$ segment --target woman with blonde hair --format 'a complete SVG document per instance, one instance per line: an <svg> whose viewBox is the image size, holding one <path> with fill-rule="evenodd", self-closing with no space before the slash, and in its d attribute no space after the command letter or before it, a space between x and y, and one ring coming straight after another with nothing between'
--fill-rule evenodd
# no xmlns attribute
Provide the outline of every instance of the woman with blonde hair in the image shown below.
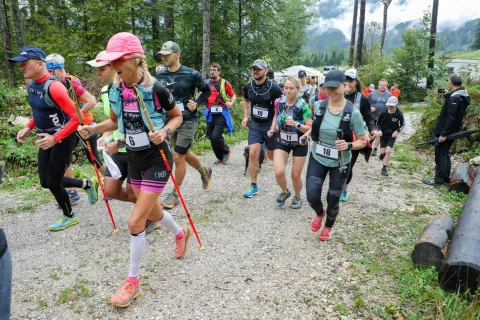
<svg viewBox="0 0 480 320"><path fill-rule="evenodd" d="M302 98L297 96L301 88L301 83L297 78L289 77L285 80L284 87L284 95L275 100L275 113L271 127L267 134L271 136L275 134L276 138L276 144L274 152L274 169L277 183L282 190L276 200L276 205L280 207L284 205L286 200L291 196L291 192L287 187L287 181L285 175L286 166L290 152L292 152L292 171L291 176L293 187L295 193L290 206L295 209L301 208L302 204L300 194L302 187L301 175L308 152L308 145L299 145L299 137L310 129L312 121L312 114L308 103Z"/></svg>
<svg viewBox="0 0 480 320"><path fill-rule="evenodd" d="M128 160L128 169L132 187L137 199L128 222L128 226L131 234L130 251L130 267L128 277L121 288L111 297L110 303L118 307L128 307L134 299L140 295L138 278L141 260L146 247L145 226L147 219L154 222L159 221L160 225L175 234L176 245L175 250L175 256L179 259L185 257L188 249L188 244L191 234L190 228L180 228L169 213L163 210L158 201L159 196L163 190L169 178L169 173L160 154L160 149L165 153L171 167L172 165L172 155L168 145L168 138L172 133L182 123L182 115L179 109L175 107L175 101L169 91L152 78L148 71L143 49L140 40L131 33L122 32L115 35L109 40L106 50L106 54L101 57L101 61L108 61L116 73L113 86L108 93L111 106L110 119L94 126L82 126L79 130L82 136L86 137L94 133L117 130L126 135L121 142L120 148L126 145ZM146 116L140 108L144 104L153 124L154 128L150 127ZM165 121L164 112L165 110L169 120Z"/></svg>

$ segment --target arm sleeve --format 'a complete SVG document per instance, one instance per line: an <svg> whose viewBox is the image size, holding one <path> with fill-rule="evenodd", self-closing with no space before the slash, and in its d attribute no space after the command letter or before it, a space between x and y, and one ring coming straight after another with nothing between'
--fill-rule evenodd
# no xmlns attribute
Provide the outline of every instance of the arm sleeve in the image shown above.
<svg viewBox="0 0 480 320"><path fill-rule="evenodd" d="M451 133L451 126L455 123L456 117L458 110L458 104L456 99L454 99L450 98L447 105L447 113L445 121L445 125L443 129L442 130L440 135L444 137Z"/></svg>
<svg viewBox="0 0 480 320"><path fill-rule="evenodd" d="M246 84L243 89L243 96L245 100L248 100L248 84Z"/></svg>
<svg viewBox="0 0 480 320"><path fill-rule="evenodd" d="M169 90L159 83L155 81L154 88L153 87L154 91L156 97L157 97L161 107L167 111L168 111L172 110L175 106L175 100L173 96Z"/></svg>
<svg viewBox="0 0 480 320"><path fill-rule="evenodd" d="M276 100L275 98L274 105L274 112L277 113L278 113L278 108L279 98L277 98Z"/></svg>
<svg viewBox="0 0 480 320"><path fill-rule="evenodd" d="M73 101L70 98L67 90L63 84L58 81L53 81L49 88L49 92L52 98L62 111L70 117L70 120L63 129L60 130L55 136L55 141L59 142L70 135L77 129L79 125L79 121Z"/></svg>
<svg viewBox="0 0 480 320"><path fill-rule="evenodd" d="M280 87L275 83L273 83L272 86L273 86L272 89L272 98L277 99L275 98L279 98L281 97L283 93Z"/></svg>
<svg viewBox="0 0 480 320"><path fill-rule="evenodd" d="M234 94L235 96L235 94L231 85L227 80L225 87L225 90L227 94L229 97L233 97Z"/></svg>
<svg viewBox="0 0 480 320"><path fill-rule="evenodd" d="M33 118L33 116L29 121L26 126L27 127L31 130L33 130L34 129L36 125L35 126L35 122Z"/></svg>
<svg viewBox="0 0 480 320"><path fill-rule="evenodd" d="M383 130L383 128L382 127L384 115L383 112L381 113L380 114L377 121L377 129L381 130L382 132Z"/></svg>
<svg viewBox="0 0 480 320"><path fill-rule="evenodd" d="M80 98L87 90L85 89L80 81L76 79L72 79L72 84L75 92L78 98Z"/></svg>
<svg viewBox="0 0 480 320"><path fill-rule="evenodd" d="M207 100L211 94L211 90L210 88L199 72L195 72L194 76L194 80L195 86L198 90L202 92L199 97L195 101L198 105L202 104L207 101Z"/></svg>
<svg viewBox="0 0 480 320"><path fill-rule="evenodd" d="M362 96L360 110L361 108L361 113L366 124L369 132L372 132L374 129L374 122L371 111L371 107L368 101L368 97Z"/></svg>
<svg viewBox="0 0 480 320"><path fill-rule="evenodd" d="M351 125L350 123L351 128L354 132L356 136L359 136L365 134L365 130L364 128L362 116L360 112L354 108L355 109L353 113L352 114Z"/></svg>

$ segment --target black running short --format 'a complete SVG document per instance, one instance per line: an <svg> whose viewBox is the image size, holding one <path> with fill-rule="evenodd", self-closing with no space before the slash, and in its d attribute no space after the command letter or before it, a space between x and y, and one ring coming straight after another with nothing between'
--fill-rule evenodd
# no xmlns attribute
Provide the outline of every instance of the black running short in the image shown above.
<svg viewBox="0 0 480 320"><path fill-rule="evenodd" d="M128 157L126 152L118 152L111 155L112 160L113 160L119 169L121 173L121 177L117 180L123 181L127 178L127 183L130 183L130 179L128 175ZM107 166L105 174L106 177L112 177L112 176Z"/></svg>
<svg viewBox="0 0 480 320"><path fill-rule="evenodd" d="M149 149L138 151L131 151L127 149L128 161L128 173L131 183L133 189L138 189L151 192L160 193L162 192L169 179L169 174L159 150L162 148L169 163L172 168L173 160L172 154L166 142L164 142L157 146L152 143Z"/></svg>
<svg viewBox="0 0 480 320"><path fill-rule="evenodd" d="M271 121L267 122L258 122L252 119L249 129L248 136L248 145L252 145L257 143L261 144L265 143L267 150L274 150L276 142L275 141L274 136L268 137L267 133L269 130L271 125Z"/></svg>
<svg viewBox="0 0 480 320"><path fill-rule="evenodd" d="M292 150L294 152L292 153L294 157L306 157L308 153L308 145L286 146L288 145L283 144L276 140L276 144L275 149L283 150L289 154Z"/></svg>
<svg viewBox="0 0 480 320"><path fill-rule="evenodd" d="M396 139L397 138L389 137L382 137L384 136L380 137L380 148L391 147L392 149L395 143Z"/></svg>

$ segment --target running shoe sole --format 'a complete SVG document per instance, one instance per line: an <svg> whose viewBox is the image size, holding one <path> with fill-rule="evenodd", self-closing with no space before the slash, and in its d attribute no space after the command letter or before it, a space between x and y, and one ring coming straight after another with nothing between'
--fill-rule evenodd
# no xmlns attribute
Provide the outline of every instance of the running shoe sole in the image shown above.
<svg viewBox="0 0 480 320"><path fill-rule="evenodd" d="M244 195L245 198L251 198L255 195L258 195L258 191L257 191L253 193L249 196L245 194Z"/></svg>
<svg viewBox="0 0 480 320"><path fill-rule="evenodd" d="M72 220L70 223L64 226L57 228L52 228L49 226L48 228L49 230L54 232L57 231L65 230L67 228L75 225L78 224L79 221L77 220Z"/></svg>
<svg viewBox="0 0 480 320"><path fill-rule="evenodd" d="M129 307L135 298L137 298L140 294L140 290L137 289L137 290L133 296L126 302L124 303L120 303L110 302L112 305L117 307L124 308Z"/></svg>

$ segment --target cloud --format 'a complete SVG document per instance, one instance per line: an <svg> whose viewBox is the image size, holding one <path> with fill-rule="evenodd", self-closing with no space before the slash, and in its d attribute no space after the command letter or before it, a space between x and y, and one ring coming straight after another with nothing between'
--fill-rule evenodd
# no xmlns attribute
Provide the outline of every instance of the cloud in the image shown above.
<svg viewBox="0 0 480 320"><path fill-rule="evenodd" d="M347 38L350 38L353 15L353 0L319 0L319 18L315 22L313 27L320 33L330 28L336 28L341 30ZM476 9L478 6L478 0L455 0L455 4L451 5L453 1L439 1L438 26L439 31L446 28L456 28L461 26L464 22L475 19L480 17L480 13ZM393 28L396 24L407 21L421 19L425 10L431 10L433 0L393 0L388 12L388 27ZM383 4L376 0L367 0L366 22L370 22L374 21L382 23L383 19Z"/></svg>

